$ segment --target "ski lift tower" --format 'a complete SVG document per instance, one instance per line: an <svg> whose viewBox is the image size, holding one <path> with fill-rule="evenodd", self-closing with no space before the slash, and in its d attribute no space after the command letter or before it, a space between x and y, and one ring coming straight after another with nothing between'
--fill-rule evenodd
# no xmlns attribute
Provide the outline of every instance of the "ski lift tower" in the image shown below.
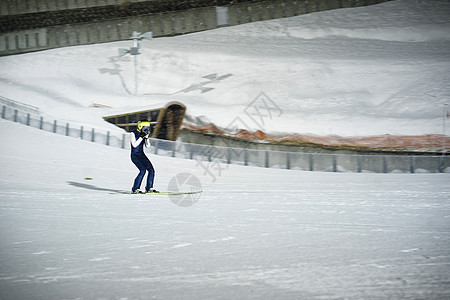
<svg viewBox="0 0 450 300"><path fill-rule="evenodd" d="M130 39L134 40L133 41L133 46L129 49L120 48L118 49L119 53L119 57L121 57L127 54L129 54L133 57L134 67L134 77L135 81L134 90L134 95L137 96L138 82L137 55L141 54L140 53L139 51L140 47L140 40L145 39L150 41L153 37L153 33L151 32L141 33L134 31Z"/></svg>

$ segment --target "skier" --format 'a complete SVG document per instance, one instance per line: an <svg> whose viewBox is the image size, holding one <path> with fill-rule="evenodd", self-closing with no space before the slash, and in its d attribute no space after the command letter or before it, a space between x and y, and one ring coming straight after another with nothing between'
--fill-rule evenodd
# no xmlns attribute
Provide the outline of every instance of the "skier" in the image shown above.
<svg viewBox="0 0 450 300"><path fill-rule="evenodd" d="M152 164L145 154L144 151L144 144L146 147L150 147L149 137L150 133L150 122L147 120L142 120L138 122L137 130L136 130L130 134L131 148L131 160L136 166L139 170L138 174L134 181L134 184L132 188L132 193L144 193L140 189L141 183L144 177L146 172L148 172L145 193L160 193L153 188L154 179L155 175L155 171Z"/></svg>

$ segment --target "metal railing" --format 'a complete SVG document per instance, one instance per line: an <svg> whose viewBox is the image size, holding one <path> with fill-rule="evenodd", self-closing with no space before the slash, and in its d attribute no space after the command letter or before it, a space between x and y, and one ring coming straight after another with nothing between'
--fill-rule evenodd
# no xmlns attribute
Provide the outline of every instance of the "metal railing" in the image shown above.
<svg viewBox="0 0 450 300"><path fill-rule="evenodd" d="M151 139L152 147L150 151L154 154L172 157L197 160L199 166L210 172L221 165L234 164L271 168L277 168L308 171L344 172L400 173L450 173L450 156L406 155L365 155L310 153L262 150L215 146L169 141L165 140ZM46 118L35 113L22 111L15 107L10 107L3 105L1 118L43 130L79 139L125 149L130 149L129 134L123 131L104 131L93 128L71 124L66 122Z"/></svg>
<svg viewBox="0 0 450 300"><path fill-rule="evenodd" d="M137 16L106 18L101 18L97 21L87 21L48 26L36 25L26 28L6 29L0 33L0 55L7 55L63 47L128 40L134 31L142 32L153 31L153 37L170 36L214 29L224 26L232 26L251 22L290 17L315 12L341 8L355 7L382 3L390 0L313 0L309 1L303 0L268 0L264 1L233 3L221 7L207 6L190 9L147 14ZM31 5L34 1L29 3L28 7L21 4L29 2L8 0L4 4L1 0L0 10L6 15L13 15L26 12L30 9L35 10L58 10L62 8L78 8L80 2L67 1L65 5L55 6L55 0L50 0L43 2L42 6ZM100 5L116 4L115 0L98 1ZM96 0L85 6L90 8ZM105 12L101 15L109 15ZM52 19L51 15L46 17Z"/></svg>

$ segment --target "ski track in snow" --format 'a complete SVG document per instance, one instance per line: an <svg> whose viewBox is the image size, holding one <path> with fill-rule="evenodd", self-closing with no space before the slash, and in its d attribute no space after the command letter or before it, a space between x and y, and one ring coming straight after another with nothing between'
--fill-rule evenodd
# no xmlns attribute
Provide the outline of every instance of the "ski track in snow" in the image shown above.
<svg viewBox="0 0 450 300"><path fill-rule="evenodd" d="M0 186L2 193L0 211L1 248L0 293L4 299L58 299L138 298L177 299L258 299L262 298L341 299L381 298L400 299L440 299L450 296L450 229L449 174L371 174L307 172L231 165L213 184L195 161L149 155L157 171L156 184L163 187L179 172L190 172L199 178L204 190L199 201L189 208L176 207L168 198L109 194L110 189L126 190L136 174L127 151L45 132L1 119L0 132L2 136ZM92 189L68 183L81 182L87 177L92 178L88 184L104 189Z"/></svg>

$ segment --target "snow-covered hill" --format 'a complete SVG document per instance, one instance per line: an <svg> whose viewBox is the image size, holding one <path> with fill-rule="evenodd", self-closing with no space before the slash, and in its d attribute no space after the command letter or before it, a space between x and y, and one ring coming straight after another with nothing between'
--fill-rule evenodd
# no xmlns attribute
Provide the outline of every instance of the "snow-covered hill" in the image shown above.
<svg viewBox="0 0 450 300"><path fill-rule="evenodd" d="M138 56L138 96L134 96L134 65L130 56L118 57L118 49L131 47L130 41L87 46L72 47L0 58L0 95L37 106L45 113L74 122L107 127L101 116L117 112L145 107L153 107L175 99L187 105L189 115L204 116L217 125L226 128L235 118L243 115L247 106L263 91L282 113L263 125L245 121L246 129L262 129L268 133L291 132L305 134L353 136L383 134L416 135L442 133L442 106L450 97L450 17L450 2L441 0L397 0L373 6L329 11L283 19L254 23L182 36L162 38L142 42L142 54ZM112 110L88 108L95 103L111 106Z"/></svg>

